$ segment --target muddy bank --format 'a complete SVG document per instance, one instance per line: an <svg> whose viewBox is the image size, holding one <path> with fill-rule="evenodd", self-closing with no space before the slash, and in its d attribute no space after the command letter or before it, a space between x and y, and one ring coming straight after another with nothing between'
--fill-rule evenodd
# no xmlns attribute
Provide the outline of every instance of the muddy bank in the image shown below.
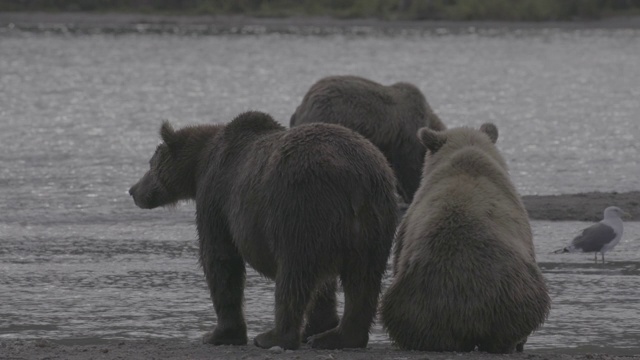
<svg viewBox="0 0 640 360"><path fill-rule="evenodd" d="M634 191L621 193L615 192L590 192L573 194L551 195L535 195L523 196L522 199L527 210L531 220L570 221L583 221L594 222L602 220L604 209L609 206L618 206L630 215L622 220L629 221L640 221L640 191ZM399 206L399 215L402 216L408 207L406 203Z"/></svg>
<svg viewBox="0 0 640 360"><path fill-rule="evenodd" d="M523 196L523 201L531 219L536 220L571 221L598 221L602 219L604 209L609 206L618 206L630 215L623 220L630 221L640 221L640 191L624 192L625 193L611 192L591 192L574 194L556 195Z"/></svg>
<svg viewBox="0 0 640 360"><path fill-rule="evenodd" d="M396 349L391 346L373 345L366 349L329 351L304 348L294 351L283 351L279 349L264 350L251 345L243 346L212 346L185 340L109 341L98 344L87 344L80 341L63 344L40 340L31 341L13 340L0 340L0 359L66 359L70 360L91 359L210 359L222 359L265 360L269 359L358 360L378 359L411 360L449 360L453 359L478 360L510 359L543 360L606 360L640 359L640 355L620 353L616 355L585 351L581 353L570 350L562 352L527 352L509 355L494 355L483 353L445 353L402 351Z"/></svg>

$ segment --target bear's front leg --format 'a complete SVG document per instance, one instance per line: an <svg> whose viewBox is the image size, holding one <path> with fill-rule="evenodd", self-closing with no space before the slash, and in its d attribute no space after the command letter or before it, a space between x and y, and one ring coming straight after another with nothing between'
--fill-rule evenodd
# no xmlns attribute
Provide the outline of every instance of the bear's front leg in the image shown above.
<svg viewBox="0 0 640 360"><path fill-rule="evenodd" d="M246 325L243 312L243 295L246 273L244 261L230 241L225 244L219 236L215 244L211 241L201 241L201 261L217 317L217 325L214 330L205 334L203 338L204 343L216 345L244 345L248 342Z"/></svg>

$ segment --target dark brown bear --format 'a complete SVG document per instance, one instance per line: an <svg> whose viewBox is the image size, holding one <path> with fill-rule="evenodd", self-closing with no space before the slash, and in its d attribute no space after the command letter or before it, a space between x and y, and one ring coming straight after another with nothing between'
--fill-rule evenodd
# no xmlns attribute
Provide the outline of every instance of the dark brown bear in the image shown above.
<svg viewBox="0 0 640 360"><path fill-rule="evenodd" d="M243 311L243 293L245 282L245 262L263 275L275 280L275 328L256 337L253 343L262 348L278 346L289 350L300 347L302 331L312 347L328 349L365 347L373 320L396 224L395 178L381 152L361 135L340 126L328 124L311 124L287 130L265 113L247 111L226 125L203 125L183 128L175 132L166 121L160 129L162 140L150 162L150 169L129 191L138 207L149 209L183 200L195 200L201 261L218 320L216 328L204 336L204 343L238 345L247 343L247 331ZM336 289L338 276L344 288L345 306L341 321L336 314Z"/></svg>
<svg viewBox="0 0 640 360"><path fill-rule="evenodd" d="M290 119L290 127L303 124L320 122L338 124L342 125L358 132L375 144L385 155L394 170L398 180L398 191L405 203L410 203L419 185L425 149L415 136L419 128L426 127L436 130L444 130L445 126L432 110L421 91L411 83L401 82L387 86L356 76L330 76L322 79L313 84Z"/></svg>

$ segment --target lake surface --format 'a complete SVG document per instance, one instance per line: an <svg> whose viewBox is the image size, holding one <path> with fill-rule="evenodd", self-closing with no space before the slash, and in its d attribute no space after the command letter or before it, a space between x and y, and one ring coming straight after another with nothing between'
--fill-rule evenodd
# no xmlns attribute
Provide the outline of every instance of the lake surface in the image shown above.
<svg viewBox="0 0 640 360"><path fill-rule="evenodd" d="M160 120L169 119L177 126L206 122L226 122L245 110L262 110L285 124L310 85L325 75L356 74L387 84L406 80L418 85L447 126L476 125L492 120L500 129L498 144L510 167L514 183L523 195L636 190L640 188L639 144L640 136L640 30L546 29L453 32L442 29L382 34L374 32L268 33L257 31L211 34L94 33L78 35L44 31L30 32L0 27L0 195L0 338L45 338L64 341L99 341L109 339L198 338L216 321L198 260L193 204L183 204L174 209L145 211L136 208L126 191L143 173L158 141ZM588 223L534 221L533 226L539 263L549 283L553 307L547 323L528 340L529 351L596 351L616 353L640 353L640 222L626 223L624 239L607 257L608 263L595 265L591 254L549 254L575 236ZM249 271L246 292L246 312L250 338L270 327L273 320L273 283ZM371 341L384 344L390 340L376 324Z"/></svg>

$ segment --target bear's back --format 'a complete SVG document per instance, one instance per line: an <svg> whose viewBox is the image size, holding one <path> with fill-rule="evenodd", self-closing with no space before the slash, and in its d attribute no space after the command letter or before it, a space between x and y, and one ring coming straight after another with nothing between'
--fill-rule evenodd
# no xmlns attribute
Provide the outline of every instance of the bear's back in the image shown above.
<svg viewBox="0 0 640 360"><path fill-rule="evenodd" d="M361 222L366 217L372 232L390 235L380 236L390 243L396 223L395 212L395 178L385 158L373 144L353 131L338 125L326 124L309 124L285 130L265 113L249 112L240 115L215 137L208 156L212 159L206 177L200 180L207 185L196 200L202 207L214 204L215 211L207 210L216 219L223 222L246 260L258 271L269 276L274 275L276 270L274 250L282 246L289 246L290 238L298 239L320 229L337 232L364 227L350 224L356 216ZM322 251L337 252L343 244L329 243ZM347 241L342 237L335 241ZM255 239L261 239L256 246Z"/></svg>
<svg viewBox="0 0 640 360"><path fill-rule="evenodd" d="M495 246L510 248L530 260L534 261L532 236L527 214L506 170L501 163L501 158L496 159L481 148L470 146L458 150L449 157L444 159L433 168L424 179L425 185L421 187L415 198L416 206L412 206L415 215L408 214L407 222L410 232L417 234L427 232L427 228L437 228L445 224L457 224L449 229L442 229L453 238L469 236L461 225L469 224L469 228L482 233L473 233L481 239L492 242L486 249L493 252ZM414 239L407 235L406 245L414 240L419 243L423 241L419 235ZM443 240L439 245L443 247L442 251L447 252L447 241Z"/></svg>
<svg viewBox="0 0 640 360"><path fill-rule="evenodd" d="M279 172L289 168L295 169L293 176L297 178L307 176L312 177L320 175L315 172L320 170L346 174L373 176L377 177L394 178L386 159L379 149L368 140L356 132L339 125L320 123L300 125L290 129L279 140L279 145L272 155L271 161Z"/></svg>
<svg viewBox="0 0 640 360"><path fill-rule="evenodd" d="M210 157L216 159L219 166L223 166L225 171L240 177L253 176L265 176L269 173L291 169L293 176L320 176L319 172L334 171L344 173L370 174L389 176L393 177L384 155L368 140L358 133L340 125L321 123L306 124L289 129L283 127L267 114L250 110L238 116L224 127L217 136L211 139Z"/></svg>
<svg viewBox="0 0 640 360"><path fill-rule="evenodd" d="M383 85L370 80L354 76L332 76L320 80L311 87L290 119L290 127L305 123L322 122L327 123L340 124L358 132L372 141L378 146L385 146L390 138L394 138L405 131L413 136L418 128L428 125L426 115L429 109L423 94L415 86L405 83L399 83L389 86Z"/></svg>

